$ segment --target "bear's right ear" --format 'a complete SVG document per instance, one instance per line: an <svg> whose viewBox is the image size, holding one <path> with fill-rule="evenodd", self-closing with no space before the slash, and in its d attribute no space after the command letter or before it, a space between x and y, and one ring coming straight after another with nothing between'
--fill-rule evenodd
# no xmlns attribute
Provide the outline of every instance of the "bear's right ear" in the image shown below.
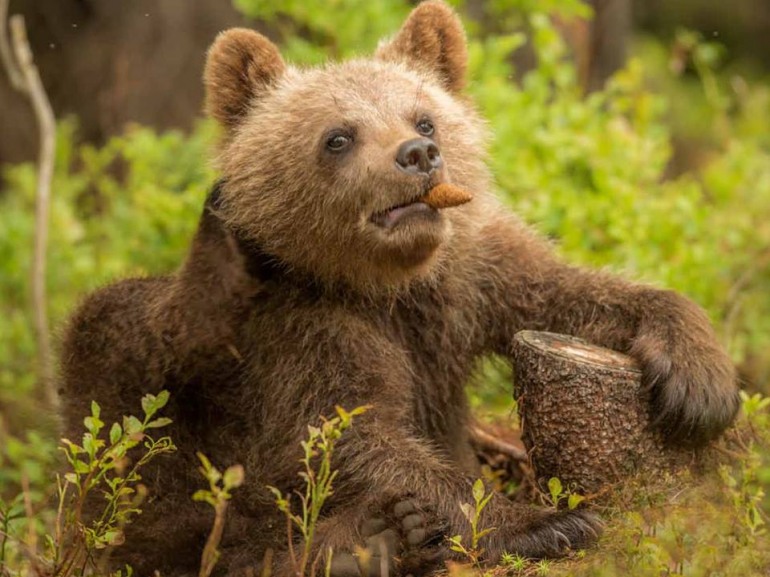
<svg viewBox="0 0 770 577"><path fill-rule="evenodd" d="M251 102L265 92L285 71L285 65L277 47L269 40L262 35L252 30L241 28L233 28L219 34L208 52L204 74L204 80L206 95L206 112L218 121L226 128L231 129L241 121L248 110Z"/></svg>
<svg viewBox="0 0 770 577"><path fill-rule="evenodd" d="M401 29L392 40L380 45L375 54L377 58L390 61L401 61L413 66L429 70L437 74L444 88L451 92L459 92L464 86L468 60L466 39L462 23L453 9L441 0L429 0L419 4L411 13Z"/></svg>

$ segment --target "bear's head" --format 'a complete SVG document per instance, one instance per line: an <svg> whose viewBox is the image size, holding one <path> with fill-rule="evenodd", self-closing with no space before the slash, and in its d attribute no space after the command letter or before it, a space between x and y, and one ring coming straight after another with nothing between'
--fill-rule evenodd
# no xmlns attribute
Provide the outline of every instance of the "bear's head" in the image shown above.
<svg viewBox="0 0 770 577"><path fill-rule="evenodd" d="M416 279L433 279L458 244L469 237L488 184L484 126L462 94L467 63L466 39L458 17L445 3L433 0L418 5L395 37L382 43L373 57L305 69L286 65L274 43L254 31L234 28L219 35L209 52L205 72L207 111L225 130L219 161L222 179L219 214L230 229L285 266L311 275L324 284L344 284L363 291L398 290ZM430 188L445 181L477 195L473 201L460 207L437 210L419 200Z"/></svg>

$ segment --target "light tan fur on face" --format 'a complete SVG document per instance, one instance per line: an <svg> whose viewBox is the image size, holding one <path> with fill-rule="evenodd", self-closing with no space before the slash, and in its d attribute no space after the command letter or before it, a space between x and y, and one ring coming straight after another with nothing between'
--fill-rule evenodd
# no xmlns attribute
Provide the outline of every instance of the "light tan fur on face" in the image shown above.
<svg viewBox="0 0 770 577"><path fill-rule="evenodd" d="M370 215L419 196L420 183L398 170L394 161L398 147L405 141L419 136L414 125L424 113L430 116L436 125L435 141L445 162L438 178L469 190L487 188L488 174L484 161L486 129L470 105L449 95L431 74L416 71L399 62L356 60L305 71L290 67L265 95L254 102L244 120L232 130L220 153L220 166L224 180L221 218L287 264L321 279L326 285L345 284L368 293L398 290L413 280L439 272L445 249L477 221L472 215L485 202L481 199L442 217L443 229L406 227L391 235L371 228ZM338 160L323 154L323 136L328 130L348 126L356 131L356 149Z"/></svg>

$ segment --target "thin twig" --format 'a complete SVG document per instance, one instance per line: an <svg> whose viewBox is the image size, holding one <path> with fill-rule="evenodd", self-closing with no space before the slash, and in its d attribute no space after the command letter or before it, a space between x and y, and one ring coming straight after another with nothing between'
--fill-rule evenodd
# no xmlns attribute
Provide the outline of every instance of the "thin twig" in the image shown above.
<svg viewBox="0 0 770 577"><path fill-rule="evenodd" d="M30 492L29 478L26 471L22 471L21 478L21 483L24 506L28 524L27 529L27 537L26 542L30 550L36 554L37 550L37 533L35 525L35 513L32 504Z"/></svg>
<svg viewBox="0 0 770 577"><path fill-rule="evenodd" d="M293 543L293 528L292 519L291 515L286 514L287 524L287 535L288 551L289 555L295 575L301 575L299 565Z"/></svg>
<svg viewBox="0 0 770 577"><path fill-rule="evenodd" d="M28 474L23 470L21 477L21 483L24 507L28 525L27 528L27 536L24 545L28 555L33 575L44 576L44 571L40 564L38 553L38 536L35 522L36 516L32 502L29 480Z"/></svg>
<svg viewBox="0 0 770 577"><path fill-rule="evenodd" d="M35 331L37 336L39 373L48 407L58 410L59 400L55 389L50 335L47 316L46 279L46 259L51 181L53 176L55 144L55 118L49 101L37 70L29 44L23 17L19 15L12 16L10 20L11 43L9 48L5 26L5 18L9 0L0 0L0 49L4 66L13 86L28 98L35 114L39 132L38 173L36 195L34 250L31 282Z"/></svg>
<svg viewBox="0 0 770 577"><path fill-rule="evenodd" d="M199 577L210 577L219 557L218 547L221 541L224 529L226 512L229 502L222 497L215 505L215 517L213 526L206 543L202 554L201 565L199 573Z"/></svg>
<svg viewBox="0 0 770 577"><path fill-rule="evenodd" d="M6 28L7 15L9 3L9 0L0 0L0 60L4 68L7 72L12 87L19 92L26 93L26 85L20 71L13 58Z"/></svg>
<svg viewBox="0 0 770 577"><path fill-rule="evenodd" d="M57 513L55 522L54 545L54 566L56 567L59 563L61 555L63 543L63 531L64 509L65 502L67 495L67 491L69 486L67 482L62 482L62 478L57 472L57 492L58 500Z"/></svg>

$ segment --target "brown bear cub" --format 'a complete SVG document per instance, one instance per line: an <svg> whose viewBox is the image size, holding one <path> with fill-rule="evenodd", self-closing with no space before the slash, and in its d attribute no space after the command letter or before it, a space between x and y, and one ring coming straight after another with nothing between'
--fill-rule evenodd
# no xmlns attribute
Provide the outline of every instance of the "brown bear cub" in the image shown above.
<svg viewBox="0 0 770 577"><path fill-rule="evenodd" d="M170 433L180 450L144 475L152 496L113 557L144 574L194 574L213 514L189 497L200 485L194 451L203 451L219 467L241 462L246 470L246 485L237 491L228 518L218 571L230 574L259 570L267 549L273 549L272 575L294 575L286 540L286 526L266 486L273 485L285 493L301 487L298 461L307 425L341 407L372 406L341 439L333 459L339 475L317 531L314 547L323 560L331 546L333 575L379 575L382 563L392 575L428 572L452 556L444 536L461 534L468 543L470 528L458 505L472 501L471 487L479 472L468 434L469 409L463 387L480 356L509 353L514 334L523 329L547 330L575 335L635 356L654 395L652 412L671 442L697 446L717 436L733 419L739 405L734 370L701 309L682 296L559 262L549 245L493 198L485 158L485 126L463 94L467 59L464 31L453 10L435 0L418 5L395 38L382 44L373 57L302 70L285 64L274 44L256 32L239 28L221 33L210 50L205 72L208 112L225 128L219 159L222 179L209 197L186 263L169 277L126 280L94 292L71 320L63 349L63 392L70 433L76 435L92 398L102 405L105 420L139 412L139 397L145 392L172 391L166 414L174 420ZM556 513L513 503L496 494L482 514L482 527L495 528L481 542L486 562L495 563L504 551L538 559L593 544L600 529L595 517L582 511ZM440 183L468 193L472 200L441 208L423 200ZM359 567L354 550L367 544L376 556L372 567Z"/></svg>

